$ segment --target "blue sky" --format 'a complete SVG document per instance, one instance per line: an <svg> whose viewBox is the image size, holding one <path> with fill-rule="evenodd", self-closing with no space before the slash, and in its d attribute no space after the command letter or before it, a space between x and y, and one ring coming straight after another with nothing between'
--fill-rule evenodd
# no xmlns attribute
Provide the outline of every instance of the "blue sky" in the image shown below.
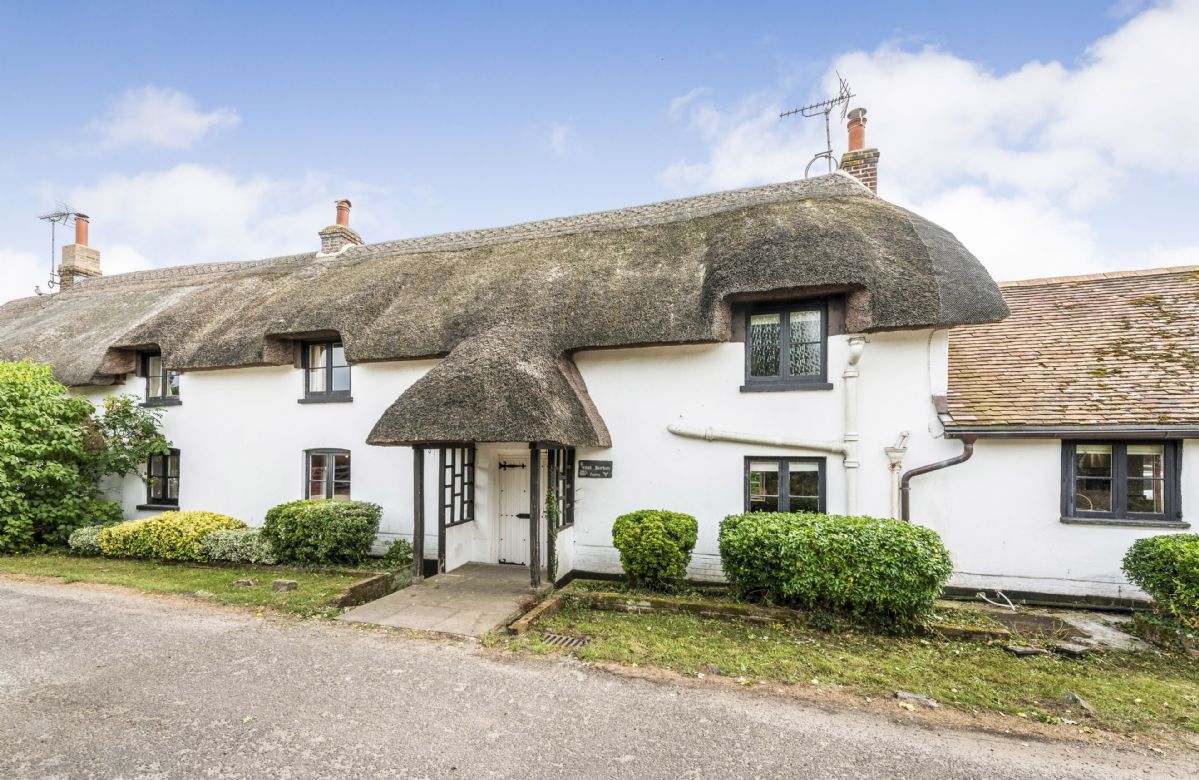
<svg viewBox="0 0 1199 780"><path fill-rule="evenodd" d="M1192 212L1199 190L1193 74L1199 71L1199 10L1195 1L1163 4L1128 2L731 3L201 3L5 4L0 10L1 37L0 85L6 104L0 179L0 300L26 294L47 275L49 234L35 216L62 200L92 216L92 238L107 273L190 262L252 258L314 249L337 196L354 200L353 223L368 241L516 222L799 177L824 132L816 120L778 122L777 111L825 95L840 69L871 113L867 139L881 148L880 193L953 229L1000 279L1199 261L1199 243Z"/></svg>

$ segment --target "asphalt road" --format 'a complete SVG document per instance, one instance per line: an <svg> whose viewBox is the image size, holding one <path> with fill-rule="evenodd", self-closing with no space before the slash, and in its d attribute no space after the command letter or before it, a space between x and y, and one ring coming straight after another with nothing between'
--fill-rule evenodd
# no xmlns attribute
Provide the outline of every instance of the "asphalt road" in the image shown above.
<svg viewBox="0 0 1199 780"><path fill-rule="evenodd" d="M409 638L323 622L303 623L91 589L0 580L0 778L348 778L601 777L1006 778L1195 777L1195 761L1066 744L1021 741L988 734L907 726L870 714L830 712L788 699L717 686L680 686L619 677L568 661L505 660L453 642Z"/></svg>

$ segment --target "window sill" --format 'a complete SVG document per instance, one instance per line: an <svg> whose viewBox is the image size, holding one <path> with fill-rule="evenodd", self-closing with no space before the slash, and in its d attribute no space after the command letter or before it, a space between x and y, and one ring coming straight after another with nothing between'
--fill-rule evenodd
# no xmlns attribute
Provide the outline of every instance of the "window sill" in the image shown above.
<svg viewBox="0 0 1199 780"><path fill-rule="evenodd" d="M1164 528L1184 530L1191 528L1189 523L1179 520L1144 519L1126 518L1099 518L1063 517L1059 519L1062 524L1135 528Z"/></svg>
<svg viewBox="0 0 1199 780"><path fill-rule="evenodd" d="M136 510L148 511L156 511L161 510L172 511L176 511L179 509L178 504L140 504L135 507Z"/></svg>
<svg viewBox="0 0 1199 780"><path fill-rule="evenodd" d="M351 395L331 395L325 396L317 395L313 395L298 399L297 402L301 404L315 404L338 403L348 403L354 401Z"/></svg>
<svg viewBox="0 0 1199 780"><path fill-rule="evenodd" d="M759 392L809 391L825 391L830 390L834 387L832 383L827 383L809 382L810 383L764 384L747 384L740 387L740 392L746 393Z"/></svg>
<svg viewBox="0 0 1199 780"><path fill-rule="evenodd" d="M142 407L178 406L182 404L181 399L177 398L165 397L163 398L151 398L144 401L139 404Z"/></svg>

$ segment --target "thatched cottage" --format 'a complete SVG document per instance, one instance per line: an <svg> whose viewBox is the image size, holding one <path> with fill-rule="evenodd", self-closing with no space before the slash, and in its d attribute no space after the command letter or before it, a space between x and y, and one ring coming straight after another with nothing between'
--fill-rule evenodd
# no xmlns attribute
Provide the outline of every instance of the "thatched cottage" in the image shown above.
<svg viewBox="0 0 1199 780"><path fill-rule="evenodd" d="M470 560L528 566L531 579L620 569L609 531L617 514L658 506L694 514L701 522L692 575L718 579L717 529L725 514L757 509L800 509L909 517L941 531L958 561L957 585L1059 594L1121 596L1117 548L1145 529L1146 517L1103 516L1104 526L1121 522L1116 546L1098 543L1109 527L1082 526L1029 485L1026 472L1066 485L1069 458L1091 456L1088 447L1059 441L1067 425L1103 422L1105 405L1087 385L1085 359L1071 370L1078 398L1054 386L1054 367L1020 369L1040 348L1004 355L1005 344L1045 330L1029 288L1006 287L1008 301L977 260L947 231L873 193L878 151L865 149L860 123L841 172L811 179L509 227L367 244L349 227L349 201L339 201L336 223L320 232L321 251L292 256L102 276L85 231L64 252L62 292L0 306L0 356L50 362L62 381L89 397L130 392L165 408L165 429L176 450L147 465L148 480L129 479L120 487L129 516L176 507L212 510L259 523L270 506L300 497L354 497L383 506L382 538L409 537L429 569L450 570ZM1060 450L1062 471L1001 454L1029 423L1026 387L1055 395L1033 446ZM963 459L963 444L1002 429L1003 444L981 446L973 461L911 480L913 466ZM1168 500L1153 528L1180 525L1178 476L1161 483ZM1154 457L1110 433L1110 453L1145 468ZM1166 472L1182 463L1175 430L1157 462ZM1071 360L1073 331L1046 335ZM1083 421L1064 413L1085 395L1092 413ZM1159 428L1135 428L1126 437L1160 441ZM551 490L561 511L547 516L542 498ZM1180 425L1199 425L1192 403ZM1018 324L1005 326L1012 300ZM1117 468L1111 479L1135 479Z"/></svg>

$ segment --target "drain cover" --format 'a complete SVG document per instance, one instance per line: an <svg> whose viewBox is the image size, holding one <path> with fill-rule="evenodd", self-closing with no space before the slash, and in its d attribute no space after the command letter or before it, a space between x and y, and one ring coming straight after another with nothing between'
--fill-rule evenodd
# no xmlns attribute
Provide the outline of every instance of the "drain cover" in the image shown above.
<svg viewBox="0 0 1199 780"><path fill-rule="evenodd" d="M550 633L542 633L541 637L544 642L552 646L568 649L575 649L583 647L590 642L590 638L586 637L572 636Z"/></svg>

